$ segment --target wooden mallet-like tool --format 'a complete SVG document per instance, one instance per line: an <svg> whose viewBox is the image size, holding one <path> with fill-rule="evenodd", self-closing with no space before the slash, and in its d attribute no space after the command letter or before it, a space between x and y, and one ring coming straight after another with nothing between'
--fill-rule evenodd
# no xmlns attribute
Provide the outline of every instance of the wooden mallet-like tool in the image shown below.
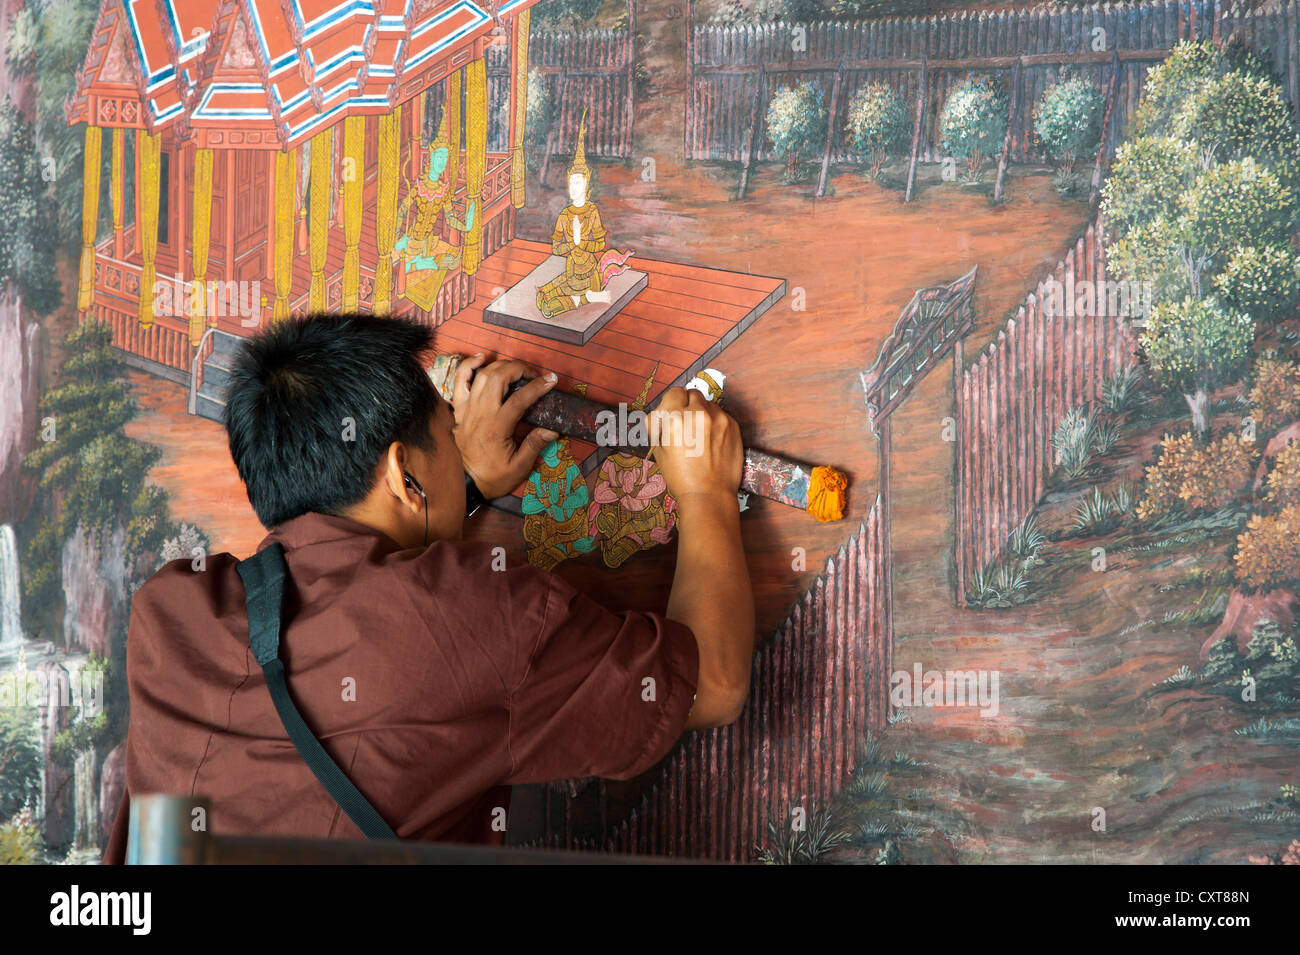
<svg viewBox="0 0 1300 955"><path fill-rule="evenodd" d="M826 465L810 465L748 447L745 451L740 491L805 510L824 523L843 518L848 482L843 472ZM630 421L628 408L616 409L602 403L553 389L535 403L524 415L524 422L603 447L642 458L649 457L650 445L646 428L638 428ZM456 372L464 356L457 354L439 354L429 369L430 378L443 397L451 402ZM711 369L705 369L686 386L699 390L712 402L721 398L724 375ZM511 393L527 382L522 378L511 386ZM603 436L612 430L619 440L615 443Z"/></svg>

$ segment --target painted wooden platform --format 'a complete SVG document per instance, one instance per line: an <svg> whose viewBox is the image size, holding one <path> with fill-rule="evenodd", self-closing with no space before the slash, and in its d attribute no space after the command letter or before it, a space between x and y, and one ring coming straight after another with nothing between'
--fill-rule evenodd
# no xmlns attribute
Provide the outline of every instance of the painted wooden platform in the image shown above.
<svg viewBox="0 0 1300 955"><path fill-rule="evenodd" d="M786 293L785 279L636 257L637 267L648 274L647 286L584 345L554 341L523 331L489 325L483 321L484 309L551 255L548 243L516 239L483 262L476 276L476 301L434 330L437 351L470 354L485 350L490 356L516 358L559 376L557 387L568 392L585 383L587 397L612 405L635 402L653 374L645 406L648 411L669 387L686 384ZM569 447L587 474L603 460L596 446L572 440ZM499 503L513 510L504 498Z"/></svg>
<svg viewBox="0 0 1300 955"><path fill-rule="evenodd" d="M647 286L646 273L630 268L612 277L604 288L611 296L609 303L591 302L546 318L536 303L540 288L562 274L566 267L566 257L551 254L521 281L496 298L482 313L485 324L523 331L546 339L581 345L589 341L623 309L632 298Z"/></svg>
<svg viewBox="0 0 1300 955"><path fill-rule="evenodd" d="M786 293L786 280L637 257L637 267L648 274L648 285L584 346L553 341L521 331L491 326L482 321L483 309L505 290L518 282L551 254L547 243L516 239L483 263L476 276L477 296L473 304L434 330L437 350L470 354L483 350L501 357L517 358L560 376L559 387L566 390L585 382L589 398L611 404L634 401L654 373L648 399L650 406L669 386L684 385Z"/></svg>

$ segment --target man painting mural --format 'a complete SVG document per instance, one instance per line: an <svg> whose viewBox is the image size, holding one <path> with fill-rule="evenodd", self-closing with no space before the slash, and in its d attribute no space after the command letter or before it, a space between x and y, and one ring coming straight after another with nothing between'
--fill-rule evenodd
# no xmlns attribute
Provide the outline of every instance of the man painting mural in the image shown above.
<svg viewBox="0 0 1300 955"><path fill-rule="evenodd" d="M553 378L536 377L507 399L508 388L529 371L521 362L469 358L456 375L452 409L426 376L431 330L399 319L345 314L292 320L250 339L233 374L226 421L230 450L255 512L271 531L258 548L282 544L287 567L280 645L290 692L311 732L400 839L504 844L510 785L592 775L625 780L654 767L685 729L723 726L735 720L746 700L753 647L753 599L741 544L737 496L743 456L737 424L697 392L669 389L655 412L672 435L674 415L695 414L703 454L663 445L652 452L678 507L680 541L672 590L664 613L610 612L547 571L498 559L491 544L462 541L468 484L489 498L507 494L524 480L555 433L534 428L517 446L512 436L526 408L553 387ZM332 799L288 737L251 649L245 590L233 556L219 553L198 572L187 559L169 562L134 595L127 650L131 715L126 751L126 789L104 861L124 861L130 798L145 793L204 796L212 802L207 825L213 834L358 838L361 831Z"/></svg>

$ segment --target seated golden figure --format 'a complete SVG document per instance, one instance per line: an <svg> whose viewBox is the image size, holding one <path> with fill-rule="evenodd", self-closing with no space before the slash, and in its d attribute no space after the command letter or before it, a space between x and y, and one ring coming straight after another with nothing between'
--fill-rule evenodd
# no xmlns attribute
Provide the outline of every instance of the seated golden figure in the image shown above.
<svg viewBox="0 0 1300 955"><path fill-rule="evenodd" d="M633 252L621 252L608 246L606 232L595 204L589 200L590 170L585 158L585 115L584 111L573 164L568 168L568 189L571 202L559 215L552 235L552 254L566 256L565 271L538 289L536 301L539 310L547 319L590 302L611 303L611 297L606 285L609 279L628 269L626 262Z"/></svg>
<svg viewBox="0 0 1300 955"><path fill-rule="evenodd" d="M468 206L464 221L457 217L452 202L455 184L444 181L449 159L449 143L446 132L448 115L444 112L441 129L430 148L428 173L409 187L397 215L398 222L403 224L401 237L393 244L392 261L404 263L398 275L397 291L422 309L431 310L446 275L460 264L461 249L440 237L439 216L451 227L463 233L472 227L475 211L472 202Z"/></svg>

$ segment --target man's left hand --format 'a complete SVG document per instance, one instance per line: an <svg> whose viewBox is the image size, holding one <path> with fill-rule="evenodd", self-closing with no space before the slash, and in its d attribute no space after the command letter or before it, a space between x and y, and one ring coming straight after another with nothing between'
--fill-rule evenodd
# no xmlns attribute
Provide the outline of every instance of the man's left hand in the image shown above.
<svg viewBox="0 0 1300 955"><path fill-rule="evenodd" d="M526 411L555 385L555 375L544 376L522 361L501 359L488 363L486 357L481 353L463 359L458 368L453 388L454 434L466 470L485 497L491 499L509 494L527 478L543 448L559 436L549 429L533 428L517 446L512 435ZM508 388L522 377L532 377L530 381L507 398Z"/></svg>

